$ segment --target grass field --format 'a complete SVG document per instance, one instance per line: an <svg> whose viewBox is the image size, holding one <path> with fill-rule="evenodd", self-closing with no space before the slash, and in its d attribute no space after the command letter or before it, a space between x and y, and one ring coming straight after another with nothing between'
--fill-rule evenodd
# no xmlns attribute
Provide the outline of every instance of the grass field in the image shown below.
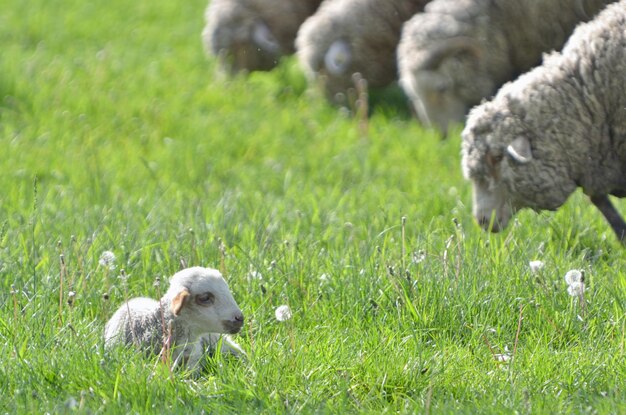
<svg viewBox="0 0 626 415"><path fill-rule="evenodd" d="M221 77L203 53L199 37L205 1L6 0L0 18L0 413L521 413L626 413L626 290L625 253L602 218L579 191L556 213L521 212L506 232L493 236L480 231L471 218L471 190L460 174L459 130L444 142L411 119L396 93L378 100L366 131L357 122L310 92L294 60L287 60L273 72L232 79ZM104 322L127 297L156 296L181 263L221 268L247 319L243 332L235 338L248 353L248 360L214 357L201 377L175 371L132 350L103 351ZM564 274L571 269L584 269L587 289L582 298L568 296ZM286 303L294 316L284 323L276 320L274 310ZM114 270L98 264L104 250L116 254ZM543 260L544 268L532 274L530 260ZM118 277L123 269L129 275L126 282Z"/></svg>

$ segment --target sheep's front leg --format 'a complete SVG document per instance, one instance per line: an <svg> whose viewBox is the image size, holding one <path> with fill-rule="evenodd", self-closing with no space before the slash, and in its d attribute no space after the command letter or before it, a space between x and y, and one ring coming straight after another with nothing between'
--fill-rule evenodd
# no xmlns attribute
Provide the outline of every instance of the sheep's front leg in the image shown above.
<svg viewBox="0 0 626 415"><path fill-rule="evenodd" d="M619 213L612 204L607 195L603 195L599 196L594 196L590 197L592 202L602 213L614 231L621 243L626 245L626 224Z"/></svg>

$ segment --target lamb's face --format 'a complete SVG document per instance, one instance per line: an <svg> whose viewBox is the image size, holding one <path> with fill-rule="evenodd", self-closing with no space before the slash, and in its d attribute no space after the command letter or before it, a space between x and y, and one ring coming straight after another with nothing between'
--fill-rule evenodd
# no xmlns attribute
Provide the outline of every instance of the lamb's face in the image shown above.
<svg viewBox="0 0 626 415"><path fill-rule="evenodd" d="M512 216L521 208L530 208L534 210L554 210L563 204L576 187L575 182L567 180L559 162L547 162L548 153L537 145L539 139L530 132L520 118L511 114L508 110L501 110L503 102L494 100L476 107L470 112L466 126L462 133L462 166L465 177L473 183L473 214L477 221L484 229L496 232L506 227Z"/></svg>
<svg viewBox="0 0 626 415"><path fill-rule="evenodd" d="M172 301L172 310L179 320L184 321L187 326L197 334L212 333L237 333L243 327L244 317L233 297L227 284L218 271L208 268L194 267L182 271L173 276L170 289Z"/></svg>

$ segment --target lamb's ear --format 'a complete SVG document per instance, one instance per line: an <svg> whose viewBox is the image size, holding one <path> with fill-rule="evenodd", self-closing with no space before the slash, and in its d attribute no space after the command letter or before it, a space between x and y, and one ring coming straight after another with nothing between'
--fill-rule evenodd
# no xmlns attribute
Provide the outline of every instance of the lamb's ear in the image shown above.
<svg viewBox="0 0 626 415"><path fill-rule="evenodd" d="M175 297L172 300L171 305L171 309L174 315L177 316L179 315L182 308L184 304L190 296L190 292L186 289L182 289L181 291L177 293Z"/></svg>
<svg viewBox="0 0 626 415"><path fill-rule="evenodd" d="M530 162L533 158L530 144L527 138L523 136L518 136L520 137L515 138L512 143L508 145L507 150L508 154L515 160L520 163L524 164Z"/></svg>

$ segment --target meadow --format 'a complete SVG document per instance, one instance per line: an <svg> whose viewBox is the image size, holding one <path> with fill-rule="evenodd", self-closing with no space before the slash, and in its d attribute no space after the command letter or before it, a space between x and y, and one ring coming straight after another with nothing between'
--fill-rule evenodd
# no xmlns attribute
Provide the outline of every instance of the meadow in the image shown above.
<svg viewBox="0 0 626 415"><path fill-rule="evenodd" d="M204 55L200 41L205 1L6 0L0 16L0 413L470 413L626 413L626 287L625 252L598 211L578 191L559 212L521 212L502 234L487 234L471 218L471 189L460 173L460 126L445 141L413 120L400 93L372 93L372 112L367 124L328 104L307 85L294 59L287 59L273 72L228 78ZM247 359L208 358L206 371L198 378L129 349L103 350L103 325L124 299L136 296L158 297L166 288L167 278L185 265L213 266L223 272L247 320L236 340L248 354ZM564 276L571 269L584 270L586 290L582 296L569 296ZM293 318L278 322L274 312L280 305L289 305ZM116 255L113 264L99 261L106 250ZM543 269L531 270L533 260L543 261ZM626 202L616 201L619 210L626 211Z"/></svg>

